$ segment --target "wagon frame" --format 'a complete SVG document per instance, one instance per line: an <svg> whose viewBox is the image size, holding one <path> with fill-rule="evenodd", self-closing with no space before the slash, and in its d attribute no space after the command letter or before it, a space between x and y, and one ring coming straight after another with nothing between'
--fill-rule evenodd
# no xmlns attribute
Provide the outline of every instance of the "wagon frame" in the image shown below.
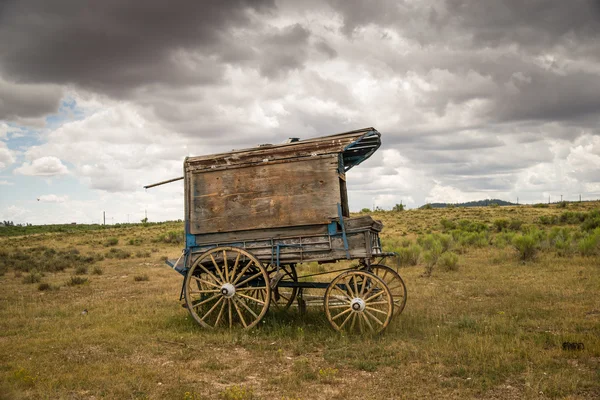
<svg viewBox="0 0 600 400"><path fill-rule="evenodd" d="M350 217L345 173L371 156L381 146L380 133L372 127L359 130L306 140L291 139L281 145L263 145L253 148L212 155L186 158L184 162L185 210L185 246L179 259L166 261L172 268L184 276L180 297L194 319L205 328L242 326L250 329L260 322L270 307L287 309L297 300L301 310L315 301L315 296L305 294L310 289L326 290L322 299L327 318L334 329L378 333L385 329L393 316L402 312L406 302L406 287L400 275L381 261L395 254L382 251L379 233L384 225L368 216ZM333 263L346 260L357 260L358 264L348 268L298 277L299 263ZM312 281L312 276L340 273L329 282Z"/></svg>

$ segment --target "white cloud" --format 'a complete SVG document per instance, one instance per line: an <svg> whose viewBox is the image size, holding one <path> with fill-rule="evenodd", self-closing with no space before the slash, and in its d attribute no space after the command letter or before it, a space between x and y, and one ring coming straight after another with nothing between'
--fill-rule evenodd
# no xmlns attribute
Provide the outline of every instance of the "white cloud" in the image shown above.
<svg viewBox="0 0 600 400"><path fill-rule="evenodd" d="M445 186L437 182L434 187L430 190L429 194L425 198L426 203L461 203L470 201L481 200L485 198L480 192L470 193L464 192L454 187L449 186Z"/></svg>
<svg viewBox="0 0 600 400"><path fill-rule="evenodd" d="M54 195L56 194L51 194L47 195L42 195L36 199L40 202L55 203L63 203L67 201L69 197L68 195L60 196Z"/></svg>
<svg viewBox="0 0 600 400"><path fill-rule="evenodd" d="M5 143L1 141L0 142L0 170L5 168L7 167L15 162L15 153L7 147Z"/></svg>
<svg viewBox="0 0 600 400"><path fill-rule="evenodd" d="M14 185L14 183L12 182L10 182L6 180L0 180L0 185L8 185L6 186Z"/></svg>
<svg viewBox="0 0 600 400"><path fill-rule="evenodd" d="M32 176L52 176L68 174L68 169L61 161L59 158L52 156L44 156L36 159L31 162L24 162L22 166L14 170L14 173Z"/></svg>

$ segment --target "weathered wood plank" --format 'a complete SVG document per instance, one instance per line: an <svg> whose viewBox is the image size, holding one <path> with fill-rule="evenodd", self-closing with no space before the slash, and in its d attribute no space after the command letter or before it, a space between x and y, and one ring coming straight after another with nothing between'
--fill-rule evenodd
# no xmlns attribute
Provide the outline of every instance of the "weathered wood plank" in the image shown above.
<svg viewBox="0 0 600 400"><path fill-rule="evenodd" d="M301 159L288 163L250 166L238 169L190 173L190 198L189 217L191 233L200 234L293 226L325 224L337 217L337 204L341 202L340 184L337 171L338 161L336 153L328 156Z"/></svg>

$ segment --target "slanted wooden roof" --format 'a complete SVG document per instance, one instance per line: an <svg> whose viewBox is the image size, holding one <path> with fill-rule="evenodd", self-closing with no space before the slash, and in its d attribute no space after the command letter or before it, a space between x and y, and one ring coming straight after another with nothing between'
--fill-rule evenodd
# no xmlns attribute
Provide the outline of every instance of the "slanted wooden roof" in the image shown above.
<svg viewBox="0 0 600 400"><path fill-rule="evenodd" d="M280 160L291 160L330 154L342 154L343 166L346 171L370 157L380 146L380 132L370 127L354 131L282 144L269 145L217 154L186 158L184 165L187 172L188 171L217 170L242 167Z"/></svg>

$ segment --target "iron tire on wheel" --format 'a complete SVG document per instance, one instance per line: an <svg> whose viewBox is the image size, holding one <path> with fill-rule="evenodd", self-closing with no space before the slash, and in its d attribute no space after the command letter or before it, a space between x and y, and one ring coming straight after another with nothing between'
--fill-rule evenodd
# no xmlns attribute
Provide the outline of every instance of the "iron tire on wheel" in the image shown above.
<svg viewBox="0 0 600 400"><path fill-rule="evenodd" d="M271 289L271 299L270 306L272 310L283 311L289 309L296 299L298 291L298 287L281 287L277 286ZM278 282L288 282L297 283L298 279L296 269L294 264L290 264L286 265L281 265L280 269L283 275ZM273 279L277 274L277 267L273 265L266 266L266 268L270 278Z"/></svg>
<svg viewBox="0 0 600 400"><path fill-rule="evenodd" d="M334 329L338 331L346 331L350 333L367 333L376 334L382 332L388 325L393 315L393 296L384 281L373 273L362 270L351 270L338 275L327 287L324 298L324 307L327 318Z"/></svg>
<svg viewBox="0 0 600 400"><path fill-rule="evenodd" d="M245 249L227 246L214 248L202 254L193 264L186 276L184 285L186 306L194 320L204 328L209 328L241 326L247 330L257 325L265 315L269 307L271 295L268 273L260 261Z"/></svg>

